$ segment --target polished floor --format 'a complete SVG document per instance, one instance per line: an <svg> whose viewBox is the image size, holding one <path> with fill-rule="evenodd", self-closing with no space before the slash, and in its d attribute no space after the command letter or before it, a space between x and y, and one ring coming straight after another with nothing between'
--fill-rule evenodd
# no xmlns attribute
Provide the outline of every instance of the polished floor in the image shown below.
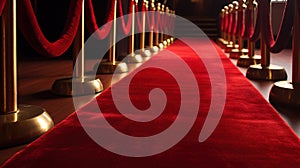
<svg viewBox="0 0 300 168"><path fill-rule="evenodd" d="M72 97L60 97L55 95L49 90L55 80L72 75L72 60L67 58L59 58L57 59L38 59L22 60L18 62L18 102L20 104L32 104L44 107L51 116L56 124L64 119L75 110ZM279 113L297 134L300 137L300 113L295 110L281 108ZM272 63L285 67L290 79L291 73L291 50L285 50L279 54L272 54ZM269 91L272 86L273 82L255 81L251 81L255 87L259 90L264 97L268 100ZM0 149L0 165L3 162L16 152L24 147L24 145L6 149ZM98 76L102 82L105 88L109 87L112 83L118 80L111 81L113 75L107 74ZM134 69L141 64L129 64L130 71ZM120 74L116 77L119 79L127 75L125 74ZM246 70L245 68L239 68L242 73L245 74ZM231 61L236 65L236 59Z"/></svg>

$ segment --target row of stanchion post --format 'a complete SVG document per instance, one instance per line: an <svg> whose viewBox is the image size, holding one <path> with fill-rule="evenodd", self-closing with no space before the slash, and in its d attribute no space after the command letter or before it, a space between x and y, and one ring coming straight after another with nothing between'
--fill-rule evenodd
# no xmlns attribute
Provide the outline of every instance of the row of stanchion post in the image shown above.
<svg viewBox="0 0 300 168"><path fill-rule="evenodd" d="M266 41L263 29L265 25L263 20L261 19L264 8L260 6L260 3L270 3L269 1L243 0L233 1L233 2L221 10L220 19L221 38L218 39L218 43L232 59L238 59L237 66L249 68L247 70L246 77L252 80L260 80L275 81L275 83L271 90L269 98L270 102L275 106L287 106L299 108L300 106L300 72L299 67L300 61L300 52L299 41L300 37L299 30L299 2L296 0L287 0L291 3L294 3L293 8L286 8L286 10L294 10L293 31L292 35L293 37L293 74L292 81L287 81L287 74L284 68L276 65L271 64L270 46ZM257 41L259 37L257 33L260 33L260 49L261 55L255 55L255 41ZM247 40L248 48L244 50L244 40ZM284 31L288 29L280 28ZM244 24L239 26L238 24ZM281 26L285 26L283 23Z"/></svg>
<svg viewBox="0 0 300 168"><path fill-rule="evenodd" d="M17 23L17 9L16 0L10 0L6 2L5 7L1 16L1 33L3 41L1 43L1 64L0 101L0 148L12 146L28 142L38 137L52 128L54 124L51 118L43 108L32 105L18 105L17 100ZM157 3L153 0L149 2L145 0L140 1L146 10L142 14L142 31L140 34L140 49L135 52L135 22L137 15L135 10L138 5L138 0L131 0L135 2L130 4L133 10L131 15L132 19L131 31L129 39L129 53L130 57L126 57L127 59L120 62L116 61L117 10L118 0L114 0L114 9L113 25L110 31L110 38L111 46L109 57L106 62L101 62L97 72L100 73L123 73L128 71L127 63L139 63L143 61L142 57L149 57L171 44L175 39L169 35L165 35L163 29L154 29L154 26L152 25L148 34L149 46L145 48L146 34L145 30L146 24L146 14L147 10L159 12L162 15L169 15L175 18L175 12L170 10L164 5ZM84 50L85 36L85 21L84 17L85 11L85 0L82 0L82 8L81 19L75 39L73 48L75 76L76 80L71 77L56 80L52 86L52 90L55 94L63 96L77 96L88 94L93 94L101 92L103 88L101 81L97 79L86 76L85 71ZM75 85L80 85L81 90L75 95L72 89L75 81ZM80 56L80 60L76 59Z"/></svg>

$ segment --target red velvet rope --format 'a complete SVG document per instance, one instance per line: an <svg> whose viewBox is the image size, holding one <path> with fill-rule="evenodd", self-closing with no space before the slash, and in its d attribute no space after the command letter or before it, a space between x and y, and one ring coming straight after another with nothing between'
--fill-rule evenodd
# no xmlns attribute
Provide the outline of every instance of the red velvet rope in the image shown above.
<svg viewBox="0 0 300 168"><path fill-rule="evenodd" d="M236 23L235 34L237 36L242 36L244 29L244 22L245 24L244 19L244 14L243 10L239 9L238 14L237 25Z"/></svg>
<svg viewBox="0 0 300 168"><path fill-rule="evenodd" d="M229 14L228 13L226 14L225 12L224 20L225 18L224 25L224 32L228 33L229 23Z"/></svg>
<svg viewBox="0 0 300 168"><path fill-rule="evenodd" d="M233 12L232 15L232 20L230 29L230 33L231 35L235 35L235 31L237 23L236 14L236 12Z"/></svg>
<svg viewBox="0 0 300 168"><path fill-rule="evenodd" d="M288 0L285 7L284 14L282 19L280 28L276 41L274 41L272 29L272 26L270 18L270 0L260 0L260 4L263 9L261 15L261 21L265 22L264 23L264 26L262 28L262 34L266 42L267 46L270 50L270 51L274 53L278 53L284 49L290 37L293 25L294 11L294 0Z"/></svg>
<svg viewBox="0 0 300 168"><path fill-rule="evenodd" d="M97 38L101 40L105 39L107 37L111 30L111 28L113 24L111 21L114 19L114 8L115 2L114 0L110 0L110 5L109 3L108 11L111 13L108 13L105 19L105 22L106 24L100 28L99 27L97 23L92 2L92 0L87 0L87 8L86 13L87 17L86 18L87 28L91 35L92 34L96 32Z"/></svg>
<svg viewBox="0 0 300 168"><path fill-rule="evenodd" d="M230 34L231 34L231 28L232 30L231 26L232 28L232 22L233 24L232 19L233 21L233 16L232 15L234 14L230 13L229 14L229 19L227 33Z"/></svg>
<svg viewBox="0 0 300 168"><path fill-rule="evenodd" d="M142 5L142 9L141 12L139 12L138 5L136 5L136 9L137 15L136 13L137 26L140 32L144 31L143 30L142 19L143 16L139 16L139 14L143 14L146 10L146 6L144 2Z"/></svg>
<svg viewBox="0 0 300 168"><path fill-rule="evenodd" d="M1 17L2 13L4 7L6 3L6 0L0 0L0 15Z"/></svg>
<svg viewBox="0 0 300 168"><path fill-rule="evenodd" d="M261 16L260 14L262 10L265 10L263 9L262 9L260 5L258 5L256 17L256 21L254 31L252 35L250 35L250 41L253 42L257 41L259 39L261 31ZM251 21L252 23L252 20Z"/></svg>
<svg viewBox="0 0 300 168"><path fill-rule="evenodd" d="M124 34L127 35L131 32L132 24L132 17L128 17L127 25L125 22L125 18L123 17L124 15L123 16L122 0L118 0L118 5L121 19L122 25L122 29ZM134 0L131 0L130 3L129 9L129 13L127 14L132 14L134 2Z"/></svg>
<svg viewBox="0 0 300 168"><path fill-rule="evenodd" d="M245 20L244 25L245 23L244 30L242 36L245 39L249 39L252 35L254 32L254 28L253 24L255 23L252 23L253 19L252 10L248 8L245 11L245 18L244 22Z"/></svg>
<svg viewBox="0 0 300 168"><path fill-rule="evenodd" d="M70 47L77 32L78 27L81 16L82 8L82 0L73 0L70 2L70 6L68 15L66 23L64 27L64 30L60 38L54 42L49 42L44 35L40 27L32 7L30 0L19 0L17 4L19 9L23 9L18 11L18 17L19 27L25 38L28 42L39 54L50 57L57 57L61 55Z"/></svg>

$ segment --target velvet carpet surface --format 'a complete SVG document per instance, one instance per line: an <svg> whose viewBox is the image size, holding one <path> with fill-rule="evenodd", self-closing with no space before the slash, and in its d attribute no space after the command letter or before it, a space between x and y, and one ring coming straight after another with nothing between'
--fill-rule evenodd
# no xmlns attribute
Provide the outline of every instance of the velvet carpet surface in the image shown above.
<svg viewBox="0 0 300 168"><path fill-rule="evenodd" d="M200 48L211 48L207 45L215 46L215 53L220 57L221 63L208 65L202 61L190 47L179 40L163 51L154 56L140 67L136 69L137 73L132 73L102 93L77 112L72 114L53 129L30 144L7 161L2 166L7 168L12 167L298 167L300 163L300 146L299 139L279 115L271 106L239 71L219 48L212 43L195 40L191 38L189 42ZM108 149L101 146L84 130L88 129L101 139L103 137L109 139L108 134L97 129L109 131L110 127L98 122L99 118L104 119L117 131L137 138L154 136L170 128L176 123L183 98L177 79L165 70L158 68L151 68L141 69L148 64L165 64L172 65L178 74L186 79L184 94L190 98L184 102L186 106L197 110L196 116L182 114L180 122L192 122L190 128L179 142L171 145L169 149L157 154L143 157L134 157L117 154ZM149 101L149 94L153 88L159 88L164 91L166 99L162 114L152 120L145 122L134 121L120 113L113 100L112 89L117 88L127 88L125 81L132 76L129 90L130 100L137 109L146 110L151 107L151 103L156 103L158 94L152 94L150 98L153 102ZM223 111L219 123L206 140L199 142L199 136L209 112L214 107L212 102L213 96L223 96L213 93L211 80L215 77L207 72L207 66L219 66L223 68L227 79L213 85L226 85L226 97ZM111 139L110 146L113 151L120 146L130 146L125 152L130 153L135 150L154 151L156 147L161 145L159 140L154 141L147 146L143 144L132 147L125 142L119 143ZM179 58L184 61L191 70L192 74L184 74L178 62L174 60ZM194 77L199 90L194 90L189 78ZM117 102L129 101L127 96L117 96ZM83 127L77 115L83 117L87 122ZM199 99L192 96L199 94ZM140 112L137 116L142 115L148 115ZM100 108L102 115L98 115ZM200 106L193 108L195 104ZM177 57L169 52L175 53Z"/></svg>

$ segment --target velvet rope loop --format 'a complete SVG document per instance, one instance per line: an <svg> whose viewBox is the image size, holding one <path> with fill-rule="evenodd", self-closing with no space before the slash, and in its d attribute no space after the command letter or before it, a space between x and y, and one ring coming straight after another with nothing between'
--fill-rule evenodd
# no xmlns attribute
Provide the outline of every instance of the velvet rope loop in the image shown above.
<svg viewBox="0 0 300 168"><path fill-rule="evenodd" d="M235 35L237 36L241 36L243 34L244 28L244 14L243 9L239 9L238 13L238 17L235 31Z"/></svg>
<svg viewBox="0 0 300 168"><path fill-rule="evenodd" d="M285 47L290 37L293 25L294 11L294 0L288 0L285 6L284 14L283 15L279 32L275 42L273 37L272 26L272 24L270 18L270 1L268 0L260 0L261 4L260 4L264 10L262 10L261 15L261 22L263 21L264 22L264 26L262 28L262 34L266 42L267 46L270 50L271 52L276 53L282 51Z"/></svg>
<svg viewBox="0 0 300 168"><path fill-rule="evenodd" d="M225 13L224 20L225 18L224 23L224 32L228 33L229 25L229 20L230 22L228 11L225 11Z"/></svg>
<svg viewBox="0 0 300 168"><path fill-rule="evenodd" d="M124 34L127 35L131 32L132 21L132 17L128 17L127 25L125 22L125 18L123 17L124 15L123 13L122 0L118 0L118 5L121 19L122 25L122 29ZM129 9L129 13L127 14L132 14L134 2L134 0L131 0L130 3Z"/></svg>
<svg viewBox="0 0 300 168"><path fill-rule="evenodd" d="M228 26L227 33L230 34L231 34L232 27L233 23L233 13L229 12L228 17Z"/></svg>
<svg viewBox="0 0 300 168"><path fill-rule="evenodd" d="M0 15L1 17L2 13L4 7L6 3L6 0L0 0Z"/></svg>
<svg viewBox="0 0 300 168"><path fill-rule="evenodd" d="M105 39L107 37L111 30L112 26L112 21L114 17L114 10L115 2L114 0L110 0L109 3L108 10L106 10L110 12L106 15L104 22L105 21L106 24L100 28L99 27L97 23L92 2L92 0L87 0L87 5L86 18L87 28L91 35L92 34L95 32L96 32L96 37L101 40Z"/></svg>
<svg viewBox="0 0 300 168"><path fill-rule="evenodd" d="M138 4L137 6L136 4L136 9L137 15L136 16L137 26L140 32L144 31L143 30L143 28L142 21L143 23L142 19L143 21L143 16L139 16L142 15L143 15L146 10L146 6L144 2L143 1L142 8L141 12L139 12Z"/></svg>
<svg viewBox="0 0 300 168"><path fill-rule="evenodd" d="M254 31L254 27L253 24L255 23L252 23L253 21L252 9L247 8L245 11L244 29L242 35L242 36L244 39L248 39L253 35Z"/></svg>
<svg viewBox="0 0 300 168"><path fill-rule="evenodd" d="M61 55L69 48L73 41L77 32L78 27L81 16L82 8L82 0L73 0L70 2L70 6L67 20L65 24L63 32L59 39L54 42L49 42L47 38L44 35L40 27L32 7L30 0L21 0L17 3L19 10L18 15L19 27L25 38L28 42L39 54L50 57L57 57Z"/></svg>
<svg viewBox="0 0 300 168"><path fill-rule="evenodd" d="M257 8L256 19L254 31L252 35L250 35L250 41L253 42L257 41L259 39L261 31L261 14L260 14L263 9L260 8L262 8L259 4ZM251 21L252 23L252 20Z"/></svg>

